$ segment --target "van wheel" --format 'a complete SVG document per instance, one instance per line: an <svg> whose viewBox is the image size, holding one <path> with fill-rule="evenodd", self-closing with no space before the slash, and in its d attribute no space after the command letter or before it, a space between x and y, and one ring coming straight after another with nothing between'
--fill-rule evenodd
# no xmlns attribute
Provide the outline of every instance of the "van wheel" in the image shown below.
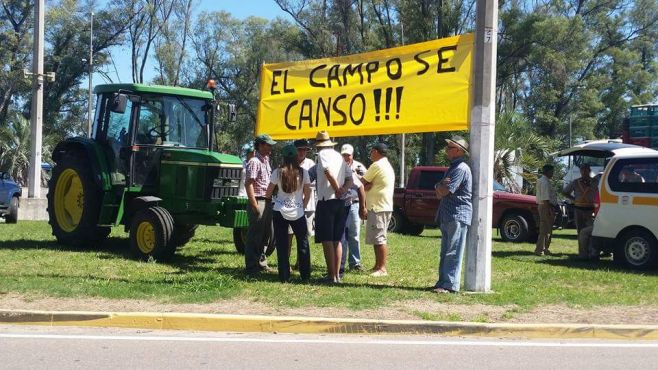
<svg viewBox="0 0 658 370"><path fill-rule="evenodd" d="M516 214L507 214L501 221L499 225L499 230L502 240L506 242L518 243L525 242L529 237L530 233L528 223L523 216Z"/></svg>
<svg viewBox="0 0 658 370"><path fill-rule="evenodd" d="M643 270L654 266L658 260L658 243L652 234L644 230L631 230L623 235L621 239L622 246L614 254L615 261L620 262L630 268Z"/></svg>
<svg viewBox="0 0 658 370"><path fill-rule="evenodd" d="M397 210L392 213L391 218L389 222L388 228L388 232L403 233L407 227L407 221L400 211Z"/></svg>
<svg viewBox="0 0 658 370"><path fill-rule="evenodd" d="M18 212L19 202L18 197L15 196L11 198L9 205L8 212L5 218L6 223L10 224L14 224L17 223L18 217Z"/></svg>

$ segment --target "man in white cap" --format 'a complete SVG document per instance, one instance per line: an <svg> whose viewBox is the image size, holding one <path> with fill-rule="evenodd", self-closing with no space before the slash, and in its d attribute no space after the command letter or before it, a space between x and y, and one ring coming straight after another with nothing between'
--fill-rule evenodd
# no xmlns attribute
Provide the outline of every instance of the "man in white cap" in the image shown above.
<svg viewBox="0 0 658 370"><path fill-rule="evenodd" d="M464 157L468 152L468 144L462 137L456 136L451 139L446 139L446 152L450 165L443 179L435 185L436 196L441 200L436 218L440 226L441 236L440 260L438 269L439 278L432 290L437 293L457 293L460 288L461 268L467 233L472 220L472 174L469 166L465 161Z"/></svg>
<svg viewBox="0 0 658 370"><path fill-rule="evenodd" d="M358 179L359 176L363 176L366 171L366 167L361 163L353 159L354 147L349 144L344 144L341 148L341 154L344 160L350 167L352 171L354 184L345 194L342 198L348 210L345 232L341 242L342 246L342 255L340 269L340 275L344 272L348 249L349 249L349 268L353 271L363 271L360 255L360 233L361 219L366 219L367 215L365 199L365 192L362 184Z"/></svg>
<svg viewBox="0 0 658 370"><path fill-rule="evenodd" d="M341 240L344 232L346 219L346 209L343 202L340 198L353 184L351 169L337 151L332 148L337 144L332 142L327 131L321 131L317 134L315 145L318 151L316 170L317 177L316 182L317 195L315 239L317 243L322 243L328 272L328 281L334 283L340 283L339 269L342 252Z"/></svg>

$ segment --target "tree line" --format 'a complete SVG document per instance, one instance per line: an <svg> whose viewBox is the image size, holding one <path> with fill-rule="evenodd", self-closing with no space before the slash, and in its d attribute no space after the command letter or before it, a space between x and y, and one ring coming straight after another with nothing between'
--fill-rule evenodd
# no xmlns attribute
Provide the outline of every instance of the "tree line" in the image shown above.
<svg viewBox="0 0 658 370"><path fill-rule="evenodd" d="M44 154L48 160L49 148L64 137L84 134L87 105L87 89L80 82L86 78L89 41L89 12L94 11L94 66L106 82L117 82L116 59L129 57L132 82L203 88L210 77L217 81L220 101L236 105L236 121L219 120L218 150L235 153L253 136L259 90L260 64L352 54L471 32L475 29L475 0L271 0L290 17L269 20L255 17L239 19L224 11L194 12L199 0L116 0L100 6L94 1L52 0L47 5L45 70L57 73L56 82L46 83L44 94ZM630 105L655 102L658 95L658 3L654 0L499 0L499 18L496 100L496 177L501 181L519 172L531 178L553 150L568 145L570 123L574 140L618 136ZM29 145L30 84L21 71L31 66L34 2L26 0L0 0L0 170L10 170L15 176L24 171ZM406 135L406 165L446 163L441 149L448 132ZM367 161L367 146L375 140L386 140L393 149L392 163L397 167L400 142L397 136L345 138L356 147L355 157ZM118 48L129 51L124 55L110 53ZM514 170L513 163L521 164L522 171Z"/></svg>

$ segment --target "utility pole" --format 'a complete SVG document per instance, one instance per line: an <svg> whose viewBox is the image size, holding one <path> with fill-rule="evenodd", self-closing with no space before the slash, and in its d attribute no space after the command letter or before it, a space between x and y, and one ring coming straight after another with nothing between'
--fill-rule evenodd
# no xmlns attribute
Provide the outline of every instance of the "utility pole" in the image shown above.
<svg viewBox="0 0 658 370"><path fill-rule="evenodd" d="M406 136L403 132L401 135L400 158L400 176L399 174L400 186L401 188L405 187L405 160L406 140ZM403 46L405 45L404 32L404 24L401 24L401 41Z"/></svg>
<svg viewBox="0 0 658 370"><path fill-rule="evenodd" d="M88 79L89 83L88 92L89 95L88 100L88 118L87 137L91 138L92 134L92 118L93 93L92 89L93 85L93 21L94 15L93 10L90 14L90 34L89 49L88 72L89 77Z"/></svg>
<svg viewBox="0 0 658 370"><path fill-rule="evenodd" d="M45 11L44 0L36 0L35 9L34 43L33 54L33 80L31 114L31 148L30 163L28 177L28 198L41 198L41 173L42 151L43 88L44 84L43 66L44 54L44 15Z"/></svg>
<svg viewBox="0 0 658 370"><path fill-rule="evenodd" d="M497 40L498 0L477 0L474 60L473 104L471 110L470 139L471 165L473 176L473 217L467 238L466 255L465 289L469 291L482 292L490 291L491 287L492 210L493 192L493 170L495 119L495 95Z"/></svg>

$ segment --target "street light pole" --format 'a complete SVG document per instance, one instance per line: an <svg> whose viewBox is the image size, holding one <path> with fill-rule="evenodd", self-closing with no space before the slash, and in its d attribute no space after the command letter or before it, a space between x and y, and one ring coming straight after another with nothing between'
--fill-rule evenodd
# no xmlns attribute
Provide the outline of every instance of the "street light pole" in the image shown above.
<svg viewBox="0 0 658 370"><path fill-rule="evenodd" d="M88 95L89 93L88 102L88 119L87 136L91 139L92 133L92 115L93 93L92 89L93 83L93 19L94 15L93 10L90 14L90 34L89 49L88 70L89 80Z"/></svg>
<svg viewBox="0 0 658 370"><path fill-rule="evenodd" d="M44 0L37 0L35 3L35 18L34 37L33 60L33 70L32 74L33 80L31 114L31 148L30 163L28 177L28 198L41 198L41 173L42 151L43 90L44 82L43 68L44 52L44 18L45 9Z"/></svg>
<svg viewBox="0 0 658 370"><path fill-rule="evenodd" d="M401 140L400 151L400 172L399 179L401 188L405 187L405 165L406 157L405 159L406 143L406 136L403 132L400 139ZM402 22L401 27L401 37L402 45L405 46L404 31L404 25Z"/></svg>
<svg viewBox="0 0 658 370"><path fill-rule="evenodd" d="M491 288L492 207L493 199L493 169L495 122L495 96L498 6L498 0L477 0L476 11L476 29L474 59L474 71L473 104L471 110L470 137L471 161L473 176L473 213L471 226L467 235L466 256L465 289L469 291L486 292Z"/></svg>

